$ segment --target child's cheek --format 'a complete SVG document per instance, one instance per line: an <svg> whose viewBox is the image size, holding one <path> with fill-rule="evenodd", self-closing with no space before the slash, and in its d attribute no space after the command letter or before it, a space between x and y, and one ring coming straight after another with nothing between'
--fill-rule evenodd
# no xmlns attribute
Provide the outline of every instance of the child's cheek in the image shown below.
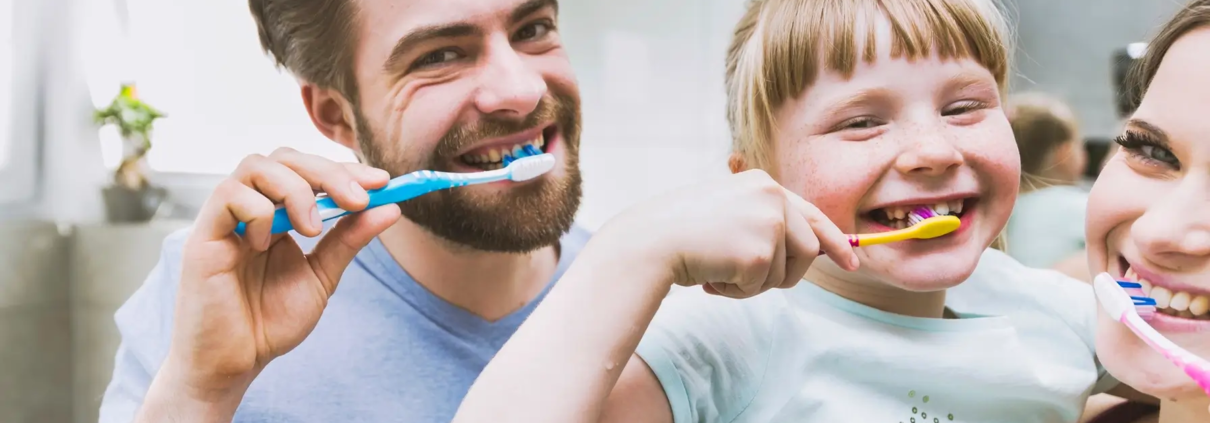
<svg viewBox="0 0 1210 423"><path fill-rule="evenodd" d="M882 170L886 168L885 164L877 163L877 147L874 142L864 143L834 143L820 140L815 146L800 148L786 153L780 171L783 185L797 193L825 213L842 230L850 233L855 229L858 209L864 197L877 181Z"/></svg>

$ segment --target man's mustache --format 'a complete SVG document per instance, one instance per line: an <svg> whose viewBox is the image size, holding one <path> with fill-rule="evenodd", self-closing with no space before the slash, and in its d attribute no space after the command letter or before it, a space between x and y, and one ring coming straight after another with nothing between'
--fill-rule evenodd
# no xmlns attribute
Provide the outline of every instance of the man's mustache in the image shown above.
<svg viewBox="0 0 1210 423"><path fill-rule="evenodd" d="M437 145L434 157L449 158L485 139L502 137L533 129L541 125L547 125L553 123L563 123L574 108L569 99L564 99L552 96L545 96L539 103L535 110L522 119L502 117L497 115L486 115L476 123L456 126L449 131L442 138Z"/></svg>

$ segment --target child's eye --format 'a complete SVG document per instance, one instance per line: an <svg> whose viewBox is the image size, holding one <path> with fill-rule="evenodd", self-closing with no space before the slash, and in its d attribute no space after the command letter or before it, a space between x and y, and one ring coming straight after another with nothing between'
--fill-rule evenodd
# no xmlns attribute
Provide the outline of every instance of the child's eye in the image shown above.
<svg viewBox="0 0 1210 423"><path fill-rule="evenodd" d="M871 117L857 117L845 121L836 126L837 130L856 129L867 129L874 128L881 125L882 123L876 119Z"/></svg>
<svg viewBox="0 0 1210 423"><path fill-rule="evenodd" d="M411 67L414 70L435 66L455 60L461 57L461 54L455 50L451 49L443 49L428 53L416 60Z"/></svg>
<svg viewBox="0 0 1210 423"><path fill-rule="evenodd" d="M943 110L942 115L945 116L951 116L958 115L986 108L986 104L980 101L969 100L971 101L963 101L952 104L950 107Z"/></svg>
<svg viewBox="0 0 1210 423"><path fill-rule="evenodd" d="M1149 135L1130 131L1127 131L1114 140L1118 144L1131 155L1149 164L1170 167L1176 170L1180 170L1180 163L1172 151Z"/></svg>

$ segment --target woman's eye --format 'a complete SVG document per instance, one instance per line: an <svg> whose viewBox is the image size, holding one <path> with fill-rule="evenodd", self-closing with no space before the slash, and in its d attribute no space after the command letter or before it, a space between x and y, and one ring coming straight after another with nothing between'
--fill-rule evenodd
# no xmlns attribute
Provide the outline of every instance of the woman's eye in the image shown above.
<svg viewBox="0 0 1210 423"><path fill-rule="evenodd" d="M1151 145L1144 145L1139 148L1139 152L1146 157L1151 159L1170 164L1179 162L1172 152L1164 148Z"/></svg>
<svg viewBox="0 0 1210 423"><path fill-rule="evenodd" d="M1115 139L1115 140L1128 154L1148 164L1173 168L1179 170L1181 165L1179 160L1169 148L1165 147L1163 143L1148 135L1128 131Z"/></svg>
<svg viewBox="0 0 1210 423"><path fill-rule="evenodd" d="M523 41L541 38L551 31L552 25L545 22L540 22L525 26L516 33L514 37L514 41Z"/></svg>
<svg viewBox="0 0 1210 423"><path fill-rule="evenodd" d="M414 63L413 68L422 68L437 65L458 59L461 55L459 53L453 50L445 49L447 50L440 50L429 53L416 60Z"/></svg>

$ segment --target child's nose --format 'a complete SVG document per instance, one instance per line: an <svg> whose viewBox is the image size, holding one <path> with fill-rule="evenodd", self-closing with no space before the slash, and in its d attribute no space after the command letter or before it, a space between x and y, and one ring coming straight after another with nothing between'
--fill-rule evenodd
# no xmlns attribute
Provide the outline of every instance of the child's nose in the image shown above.
<svg viewBox="0 0 1210 423"><path fill-rule="evenodd" d="M895 166L900 173L933 176L943 175L950 171L959 167L965 162L961 153L948 142L937 137L933 139L922 139L901 153L896 160Z"/></svg>

